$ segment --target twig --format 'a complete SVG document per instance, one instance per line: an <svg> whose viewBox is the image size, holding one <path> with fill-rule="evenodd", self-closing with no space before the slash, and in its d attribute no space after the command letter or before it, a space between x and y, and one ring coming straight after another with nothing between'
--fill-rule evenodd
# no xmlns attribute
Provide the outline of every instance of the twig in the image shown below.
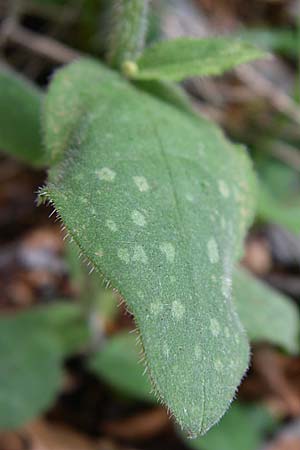
<svg viewBox="0 0 300 450"><path fill-rule="evenodd" d="M253 91L260 96L268 100L272 106L280 112L286 115L291 119L300 123L300 109L296 103L286 94L270 81L262 75L250 65L245 66L241 66L235 70L236 72L242 82L243 82Z"/></svg>
<svg viewBox="0 0 300 450"><path fill-rule="evenodd" d="M278 141L271 144L270 148L266 148L270 153L278 159L280 160L293 169L295 169L300 172L300 155L297 149L297 148L294 147L284 142Z"/></svg>
<svg viewBox="0 0 300 450"><path fill-rule="evenodd" d="M217 31L211 23L205 18L205 14L199 14L200 8L196 10L191 1L181 2L177 1L178 7L167 7L165 16L163 18L164 22L163 24L168 38L173 38L183 36L192 35L198 37L206 37L214 35ZM271 104L273 108L289 117L293 122L300 123L300 109L297 104L288 95L249 64L242 66L235 70L235 73L240 80L245 85L259 96L265 99ZM198 85L199 92L204 93L200 85Z"/></svg>
<svg viewBox="0 0 300 450"><path fill-rule="evenodd" d="M68 63L81 56L81 53L53 39L32 31L23 28L14 21L7 19L1 28L1 35L4 36L6 40L21 46L50 60L59 63Z"/></svg>

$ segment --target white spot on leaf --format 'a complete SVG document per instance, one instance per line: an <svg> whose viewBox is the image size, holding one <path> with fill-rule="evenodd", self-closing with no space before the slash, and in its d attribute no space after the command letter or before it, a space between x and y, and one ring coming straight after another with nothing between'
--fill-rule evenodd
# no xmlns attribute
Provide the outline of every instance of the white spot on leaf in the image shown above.
<svg viewBox="0 0 300 450"><path fill-rule="evenodd" d="M186 193L186 198L188 202L193 203L195 202L194 196L193 195L188 193L187 195Z"/></svg>
<svg viewBox="0 0 300 450"><path fill-rule="evenodd" d="M140 212L138 210L134 210L131 215L131 217L134 223L139 226L145 226L146 222L145 216Z"/></svg>
<svg viewBox="0 0 300 450"><path fill-rule="evenodd" d="M221 371L223 368L223 364L218 358L214 363L215 368L217 371Z"/></svg>
<svg viewBox="0 0 300 450"><path fill-rule="evenodd" d="M170 354L170 350L167 344L165 343L164 342L162 350L165 357L168 359Z"/></svg>
<svg viewBox="0 0 300 450"><path fill-rule="evenodd" d="M178 320L182 318L183 317L185 312L185 308L183 304L179 301L174 300L172 304L172 314L174 318Z"/></svg>
<svg viewBox="0 0 300 450"><path fill-rule="evenodd" d="M200 345L198 344L195 345L194 353L197 360L198 358L198 360L201 359L202 355L202 350Z"/></svg>
<svg viewBox="0 0 300 450"><path fill-rule="evenodd" d="M107 167L105 167L100 170L98 170L95 172L98 178L102 181L113 182L116 175L116 174L114 171Z"/></svg>
<svg viewBox="0 0 300 450"><path fill-rule="evenodd" d="M230 193L229 189L225 181L221 180L219 180L218 183L219 190L221 194L224 198L228 198Z"/></svg>
<svg viewBox="0 0 300 450"><path fill-rule="evenodd" d="M214 318L212 319L210 319L210 328L213 335L213 336L217 337L220 333L221 330L219 322Z"/></svg>
<svg viewBox="0 0 300 450"><path fill-rule="evenodd" d="M133 179L134 182L138 188L140 192L145 192L149 190L149 185L146 178L142 176L134 176Z"/></svg>
<svg viewBox="0 0 300 450"><path fill-rule="evenodd" d="M132 259L134 261L143 262L141 263L146 263L148 262L148 258L142 246L140 245L136 245L134 249L134 253Z"/></svg>
<svg viewBox="0 0 300 450"><path fill-rule="evenodd" d="M104 255L103 250L99 249L96 253L95 251L95 255L99 257L103 257L103 253Z"/></svg>
<svg viewBox="0 0 300 450"><path fill-rule="evenodd" d="M160 250L164 253L168 262L174 262L175 256L175 248L172 243L164 242L159 245Z"/></svg>
<svg viewBox="0 0 300 450"><path fill-rule="evenodd" d="M231 292L232 286L232 282L230 277L225 275L222 278L222 294L223 294L225 298L229 298Z"/></svg>
<svg viewBox="0 0 300 450"><path fill-rule="evenodd" d="M212 238L207 242L208 255L210 262L213 264L217 263L219 260L219 253L217 244L214 238Z"/></svg>
<svg viewBox="0 0 300 450"><path fill-rule="evenodd" d="M150 312L155 316L156 316L162 311L163 307L162 303L158 301L154 302L153 301L150 305Z"/></svg>
<svg viewBox="0 0 300 450"><path fill-rule="evenodd" d="M117 230L117 226L115 222L111 220L106 220L106 225L112 232L116 232Z"/></svg>
<svg viewBox="0 0 300 450"><path fill-rule="evenodd" d="M129 263L130 259L129 253L127 249L123 248L120 248L117 253L118 257L124 262L127 264Z"/></svg>

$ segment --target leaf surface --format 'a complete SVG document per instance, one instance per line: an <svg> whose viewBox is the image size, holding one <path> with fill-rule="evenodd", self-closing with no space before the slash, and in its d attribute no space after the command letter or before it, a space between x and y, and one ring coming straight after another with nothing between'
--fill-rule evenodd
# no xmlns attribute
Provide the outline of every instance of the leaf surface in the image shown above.
<svg viewBox="0 0 300 450"><path fill-rule="evenodd" d="M266 409L258 405L252 406L234 403L219 424L207 433L207 435L195 440L186 440L186 445L192 449L198 450L257 450L262 444L265 433L270 431L274 424L274 421Z"/></svg>
<svg viewBox="0 0 300 450"><path fill-rule="evenodd" d="M40 123L42 93L31 83L9 69L1 65L0 68L0 149L19 158L25 162L37 167L44 165L44 152L41 144Z"/></svg>
<svg viewBox="0 0 300 450"><path fill-rule="evenodd" d="M169 40L159 42L145 49L141 56L136 61L138 69L131 77L137 79L180 81L186 78L196 76L221 75L226 71L230 70L243 63L246 63L265 56L264 52L249 43L236 39L224 37L213 37L204 39L186 38L180 38Z"/></svg>
<svg viewBox="0 0 300 450"><path fill-rule="evenodd" d="M65 158L50 170L48 184L42 194L51 200L64 222L69 233L87 258L124 298L137 323L155 391L168 406L183 428L193 433L203 433L215 423L226 410L248 363L248 343L232 303L231 278L234 261L239 255L245 231L253 212L252 186L255 182L244 149L231 146L216 126L201 118L197 122L174 108L136 90L116 75L108 76L108 71L92 61L81 60L58 72L48 94L44 122L50 153L59 134L64 145L58 145L58 153ZM88 100L90 94L82 95L83 86L93 86L93 101ZM77 103L81 116L68 105ZM55 122L54 111L60 111ZM93 84L98 76L99 84Z"/></svg>

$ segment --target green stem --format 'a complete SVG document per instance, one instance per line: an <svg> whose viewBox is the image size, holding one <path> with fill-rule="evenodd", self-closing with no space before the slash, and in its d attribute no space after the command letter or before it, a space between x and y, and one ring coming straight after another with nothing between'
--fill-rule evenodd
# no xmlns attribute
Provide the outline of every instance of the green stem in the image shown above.
<svg viewBox="0 0 300 450"><path fill-rule="evenodd" d="M108 62L113 68L120 69L122 68L123 63L132 61L133 63L143 48L147 26L148 0L112 0L112 23L109 44Z"/></svg>

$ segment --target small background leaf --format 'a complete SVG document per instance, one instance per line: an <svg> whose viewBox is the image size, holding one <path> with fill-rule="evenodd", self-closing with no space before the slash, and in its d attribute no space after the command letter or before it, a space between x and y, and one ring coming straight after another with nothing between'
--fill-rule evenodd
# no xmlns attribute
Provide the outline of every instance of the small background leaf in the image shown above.
<svg viewBox="0 0 300 450"><path fill-rule="evenodd" d="M62 381L62 364L64 356L70 352L85 340L87 335L82 332L82 325L77 330L78 310L70 305L58 304L45 308L37 308L33 310L17 313L12 316L0 318L0 358L1 362L0 379L1 390L0 403L0 429L5 430L21 426L51 406L60 388ZM75 327L71 326L75 320Z"/></svg>
<svg viewBox="0 0 300 450"><path fill-rule="evenodd" d="M291 29L273 28L252 28L254 29L244 30L240 33L238 37L248 41L250 43L257 46L269 51L276 52L289 57L297 57L299 52L297 42L297 32Z"/></svg>
<svg viewBox="0 0 300 450"><path fill-rule="evenodd" d="M248 272L240 268L236 270L233 282L234 297L238 312L242 322L246 329L251 341L266 341L277 345L293 353L299 351L299 315L297 307L291 300L255 278Z"/></svg>
<svg viewBox="0 0 300 450"><path fill-rule="evenodd" d="M43 149L41 143L40 122L42 93L32 84L24 78L12 71L1 65L0 68L0 150L7 152L36 167L44 166L45 162Z"/></svg>
<svg viewBox="0 0 300 450"><path fill-rule="evenodd" d="M89 366L91 370L102 377L109 384L128 396L146 401L155 401L154 394L151 394L152 389L147 375L143 374L144 368L142 363L138 363L142 355L142 348L137 342L137 336L127 331L118 334L112 337L104 344L103 348L90 359Z"/></svg>
<svg viewBox="0 0 300 450"><path fill-rule="evenodd" d="M293 168L270 156L263 155L257 159L256 164L260 179L259 185L258 218L264 221L278 224L295 233L300 233L300 166L295 163ZM295 157L299 157L299 152L295 151Z"/></svg>
<svg viewBox="0 0 300 450"><path fill-rule="evenodd" d="M136 61L139 69L133 78L138 79L151 79L179 81L189 77L195 76L220 75L226 71L232 69L240 64L249 62L253 60L264 56L263 51L246 42L231 38L223 37L214 37L204 39L184 38L162 41L151 46L145 49L143 53Z"/></svg>

